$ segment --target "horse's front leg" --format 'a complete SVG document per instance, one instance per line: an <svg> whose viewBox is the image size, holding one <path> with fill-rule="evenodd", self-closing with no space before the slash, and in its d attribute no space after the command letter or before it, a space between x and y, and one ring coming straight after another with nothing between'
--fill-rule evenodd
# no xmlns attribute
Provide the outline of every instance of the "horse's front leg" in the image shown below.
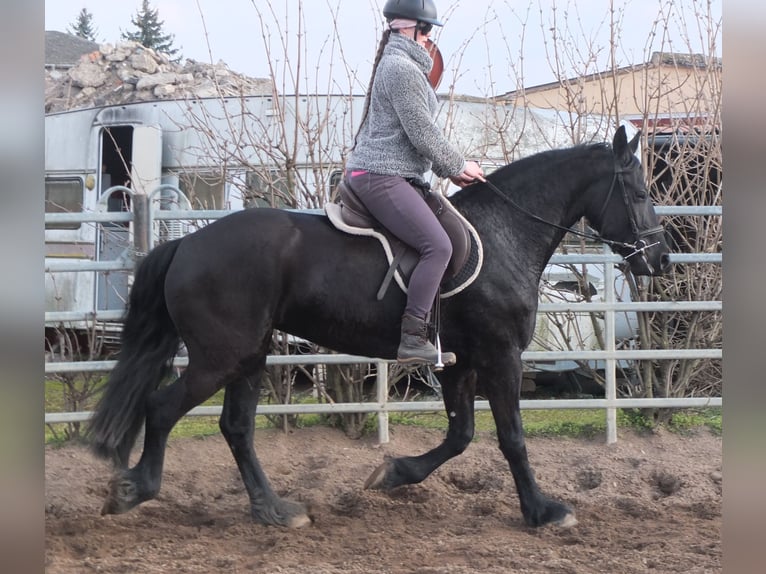
<svg viewBox="0 0 766 574"><path fill-rule="evenodd" d="M455 366L444 370L439 377L442 387L444 404L448 417L448 431L445 439L440 445L424 454L419 456L393 458L380 465L370 476L365 483L365 488L388 490L406 484L413 484L421 482L446 461L462 453L470 443L474 435L474 405L476 376L474 372Z"/></svg>
<svg viewBox="0 0 766 574"><path fill-rule="evenodd" d="M250 376L231 383L226 387L222 414L219 423L220 428L235 459L250 500L252 518L258 523L296 528L310 524L311 521L303 504L279 498L274 492L257 459L253 444L254 430L254 418L260 391L260 383L265 363L265 357L261 360L257 371Z"/></svg>
<svg viewBox="0 0 766 574"><path fill-rule="evenodd" d="M518 492L522 513L527 524L536 527L552 523L569 528L577 523L574 512L564 504L548 498L540 492L528 460L520 411L520 390L522 375L520 353L514 353L501 357L495 357L486 363L486 367L479 372L479 376L488 398L495 422L500 450L508 461Z"/></svg>

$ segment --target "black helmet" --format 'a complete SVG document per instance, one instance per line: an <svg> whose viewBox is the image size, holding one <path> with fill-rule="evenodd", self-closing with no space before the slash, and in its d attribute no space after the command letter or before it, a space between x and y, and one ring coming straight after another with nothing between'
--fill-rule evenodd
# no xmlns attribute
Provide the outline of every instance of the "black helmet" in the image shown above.
<svg viewBox="0 0 766 574"><path fill-rule="evenodd" d="M439 26L444 26L437 18L437 12L435 4L433 0L387 0L383 10L383 14L387 19L402 18L424 22Z"/></svg>

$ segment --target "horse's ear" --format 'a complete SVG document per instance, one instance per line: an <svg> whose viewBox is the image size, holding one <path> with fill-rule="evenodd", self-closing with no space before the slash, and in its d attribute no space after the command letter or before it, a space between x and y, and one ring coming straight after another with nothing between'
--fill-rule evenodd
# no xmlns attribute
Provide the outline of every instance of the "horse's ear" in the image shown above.
<svg viewBox="0 0 766 574"><path fill-rule="evenodd" d="M640 130L628 143L625 125L620 125L615 134L613 140L613 148L616 160L624 165L628 165L632 161L632 157L638 148L638 144L641 136Z"/></svg>
<svg viewBox="0 0 766 574"><path fill-rule="evenodd" d="M624 154L627 149L627 140L626 131L624 125L620 125L615 133L613 140L613 149L616 157L619 158L623 157Z"/></svg>

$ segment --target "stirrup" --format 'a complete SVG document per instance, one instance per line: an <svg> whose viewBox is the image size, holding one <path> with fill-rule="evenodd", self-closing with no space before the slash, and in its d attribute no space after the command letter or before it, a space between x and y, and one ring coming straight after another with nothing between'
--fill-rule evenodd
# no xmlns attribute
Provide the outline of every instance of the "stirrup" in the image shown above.
<svg viewBox="0 0 766 574"><path fill-rule="evenodd" d="M443 369L444 367L442 349L440 339L438 332L437 331L436 336L435 344L437 351L437 359L434 365L434 369L438 371Z"/></svg>

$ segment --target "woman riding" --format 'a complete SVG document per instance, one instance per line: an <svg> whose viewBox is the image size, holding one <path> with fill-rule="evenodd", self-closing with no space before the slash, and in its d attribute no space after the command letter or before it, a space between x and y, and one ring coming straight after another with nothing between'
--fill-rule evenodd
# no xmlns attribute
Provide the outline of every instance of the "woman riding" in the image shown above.
<svg viewBox="0 0 766 574"><path fill-rule="evenodd" d="M437 98L428 80L432 60L426 47L433 25L441 26L433 0L387 0L383 12L388 23L377 52L363 116L354 147L347 162L347 183L375 218L399 239L418 251L419 260L411 275L401 327L401 338L396 360L405 363L437 363L438 351L428 338L426 321L452 253L451 241L426 202L423 194L430 192L423 175L429 170L461 187L483 178L483 171L476 162L465 160L460 152L446 140L434 120L437 109ZM442 353L442 362L447 365L455 362L454 353Z"/></svg>

